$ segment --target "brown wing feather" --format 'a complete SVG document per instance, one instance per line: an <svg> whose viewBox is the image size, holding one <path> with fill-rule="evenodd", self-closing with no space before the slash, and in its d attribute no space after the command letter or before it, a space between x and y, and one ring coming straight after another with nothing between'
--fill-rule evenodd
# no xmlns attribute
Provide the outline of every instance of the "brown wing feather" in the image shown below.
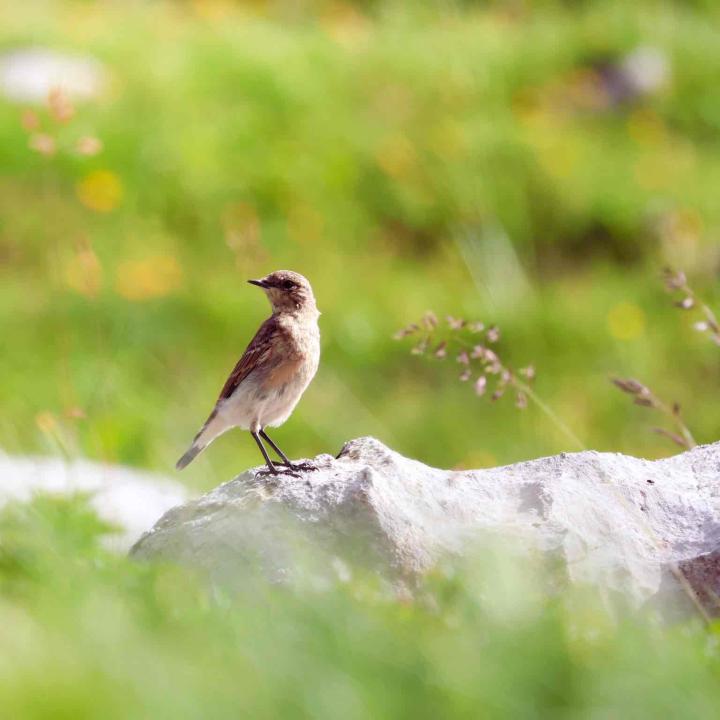
<svg viewBox="0 0 720 720"><path fill-rule="evenodd" d="M278 331L277 323L274 317L270 317L261 326L251 341L222 388L218 401L225 399L231 396L235 390L259 364L267 366L273 353L274 339Z"/></svg>

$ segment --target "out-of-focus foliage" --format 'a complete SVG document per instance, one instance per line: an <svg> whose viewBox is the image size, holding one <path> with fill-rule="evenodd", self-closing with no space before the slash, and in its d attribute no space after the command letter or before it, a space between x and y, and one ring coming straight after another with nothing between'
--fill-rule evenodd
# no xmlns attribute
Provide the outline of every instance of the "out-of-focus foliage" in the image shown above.
<svg viewBox="0 0 720 720"><path fill-rule="evenodd" d="M63 453L169 470L207 413L225 377L267 310L265 299L244 280L287 266L311 278L322 310L323 358L320 372L296 412L274 438L293 456L336 451L348 437L370 433L409 455L441 465L488 465L574 448L533 404L520 412L507 397L492 404L455 379L465 367L449 356L436 367L413 356L391 335L429 309L503 328L497 349L504 364L538 371L532 387L588 446L654 456L671 450L664 439L647 431L645 415L610 386L609 376L638 377L662 397L679 403L697 441L717 439L718 350L677 311L659 281L663 264L684 268L697 292L716 309L720 178L720 6L715 1L371 2L154 2L42 0L0 4L0 61L29 46L95 58L105 73L100 96L80 103L57 92L34 104L0 100L0 447L14 453ZM106 529L80 500L39 500L30 506L6 508L0 520L0 716L9 718L466 717L716 717L719 698L716 632L690 625L664 629L637 618L614 620L594 597L539 595L548 578L536 565L487 550L470 567L438 570L416 602L391 597L370 578L353 575L336 589L290 591L249 578L240 598L213 592L179 569L144 567L105 552L100 541ZM200 457L183 478L207 488L260 460L250 438L231 432Z"/></svg>
<svg viewBox="0 0 720 720"><path fill-rule="evenodd" d="M530 560L487 550L471 567L437 570L420 600L403 602L380 591L369 578L351 576L335 589L293 591L247 579L246 592L234 597L210 591L179 568L143 566L101 550L102 529L80 501L41 499L29 506L8 508L0 517L0 642L0 707L7 718L229 718L246 717L379 718L529 718L634 717L715 718L720 692L716 633L691 624L677 630L630 618L616 622L595 598L569 595L548 600L540 590L548 576Z"/></svg>
<svg viewBox="0 0 720 720"><path fill-rule="evenodd" d="M197 1L184 3L67 2L11 3L0 7L0 51L32 46L90 55L103 63L106 81L99 98L67 107L57 95L49 107L0 100L0 371L0 443L10 452L59 451L168 470L202 422L230 368L267 311L266 301L244 280L284 266L298 269L313 281L323 313L324 355L319 375L277 441L293 455L336 452L347 437L373 433L398 449L436 464L467 466L498 463L569 448L567 441L532 408L520 414L508 401L492 405L470 397L449 372L410 359L391 333L429 308L501 325L503 356L516 367L533 363L538 370L537 391L589 446L658 456L671 448L643 428L643 417L609 389L608 375L639 376L663 396L679 401L698 441L715 439L719 420L711 387L717 382L717 353L674 314L657 278L663 263L683 267L712 305L720 219L720 118L718 8L714 3L635 2L343 3L234 3ZM208 486L259 460L250 439L231 432L189 469L188 480Z"/></svg>

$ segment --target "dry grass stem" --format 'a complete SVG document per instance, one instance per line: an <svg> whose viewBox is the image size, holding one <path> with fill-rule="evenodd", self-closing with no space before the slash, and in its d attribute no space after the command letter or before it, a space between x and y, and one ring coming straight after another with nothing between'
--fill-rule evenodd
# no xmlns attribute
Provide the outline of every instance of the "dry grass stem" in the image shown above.
<svg viewBox="0 0 720 720"><path fill-rule="evenodd" d="M668 438L680 447L688 449L698 446L695 440L681 416L681 407L676 401L669 405L663 401L647 386L632 378L625 379L617 378L612 378L612 382L618 389L632 397L635 404L644 407L654 410L666 417L671 422L672 430L661 427L654 427L653 431Z"/></svg>
<svg viewBox="0 0 720 720"><path fill-rule="evenodd" d="M514 395L514 404L520 410L524 410L530 402L540 409L567 438L579 449L585 449L585 445L560 418L535 392L532 386L537 373L533 364L514 371L501 358L497 350L490 348L501 340L501 329L496 325L487 326L482 322L447 316L444 323L440 322L435 314L429 310L419 321L410 324L395 333L394 338L400 340L411 337L415 340L410 352L414 355L432 357L438 360L444 360L452 356L461 368L458 378L461 382L473 381L470 385L477 396L488 396L491 401L498 401L507 393Z"/></svg>
<svg viewBox="0 0 720 720"><path fill-rule="evenodd" d="M663 279L665 286L668 291L677 295L679 299L675 300L675 306L683 310L696 312L699 319L693 323L693 328L699 332L707 334L716 345L720 345L720 325L714 312L695 292L690 286L684 271L676 271L670 268L665 268L663 272Z"/></svg>

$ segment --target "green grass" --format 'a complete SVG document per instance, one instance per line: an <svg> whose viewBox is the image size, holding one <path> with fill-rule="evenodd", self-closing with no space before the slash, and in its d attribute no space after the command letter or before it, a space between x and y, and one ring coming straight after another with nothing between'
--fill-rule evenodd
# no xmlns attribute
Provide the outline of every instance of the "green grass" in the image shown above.
<svg viewBox="0 0 720 720"><path fill-rule="evenodd" d="M530 560L487 549L465 567L444 566L432 575L418 601L399 601L370 578L359 575L331 589L269 587L250 575L238 595L209 591L201 582L177 568L146 566L106 553L99 543L104 529L79 500L38 499L33 505L7 509L0 518L0 603L3 656L0 660L0 707L8 718L234 718L238 717L387 718L487 717L508 718L650 717L714 718L720 693L716 632L694 624L664 628L650 620L624 615L617 621L592 593L547 598L541 591L547 571Z"/></svg>
<svg viewBox="0 0 720 720"><path fill-rule="evenodd" d="M718 415L706 382L714 382L716 353L680 319L661 290L656 276L663 263L682 264L712 301L719 297L710 285L720 211L712 189L718 185L720 105L715 83L720 53L711 30L717 9L684 4L589 2L571 8L549 2L513 17L500 4L412 13L387 4L366 15L319 5L294 18L277 9L264 15L226 6L50 2L4 8L0 17L0 47L35 44L97 55L106 65L110 84L99 102L83 105L58 135L66 145L88 132L102 139L104 151L91 159L64 152L47 159L28 149L17 106L0 103L0 273L0 325L3 337L0 425L5 449L15 452L58 450L168 471L208 412L220 385L267 309L264 299L243 281L278 267L294 267L311 277L322 310L323 362L318 378L278 439L293 456L335 451L351 436L374 433L404 452L447 466L506 462L569 448L566 440L539 415L474 399L448 369L425 366L390 339L393 331L428 309L501 323L504 353L518 364L536 363L539 392L591 447L659 456L672 449L645 428L645 417L608 389L608 374L638 374L659 392L682 402L701 441L714 439ZM667 55L672 81L661 93L628 107L590 112L577 85L595 57L618 58L639 45L654 45ZM259 459L250 439L234 434L222 438L188 473L189 481L207 488ZM638 306L645 320L629 340L611 334L607 317L620 302ZM92 210L104 187L82 184L93 171L109 172L122 191L109 212Z"/></svg>

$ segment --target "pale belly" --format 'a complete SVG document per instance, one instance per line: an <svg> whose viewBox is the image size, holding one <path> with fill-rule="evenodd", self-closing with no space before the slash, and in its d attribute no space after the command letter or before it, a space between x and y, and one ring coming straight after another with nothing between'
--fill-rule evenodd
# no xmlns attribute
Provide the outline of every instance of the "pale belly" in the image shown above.
<svg viewBox="0 0 720 720"><path fill-rule="evenodd" d="M269 390L251 376L246 379L231 397L224 401L218 409L218 419L225 428L235 427L257 431L267 426L275 427L285 422L294 409L315 373L316 368L309 366L301 369L295 376L275 389Z"/></svg>

